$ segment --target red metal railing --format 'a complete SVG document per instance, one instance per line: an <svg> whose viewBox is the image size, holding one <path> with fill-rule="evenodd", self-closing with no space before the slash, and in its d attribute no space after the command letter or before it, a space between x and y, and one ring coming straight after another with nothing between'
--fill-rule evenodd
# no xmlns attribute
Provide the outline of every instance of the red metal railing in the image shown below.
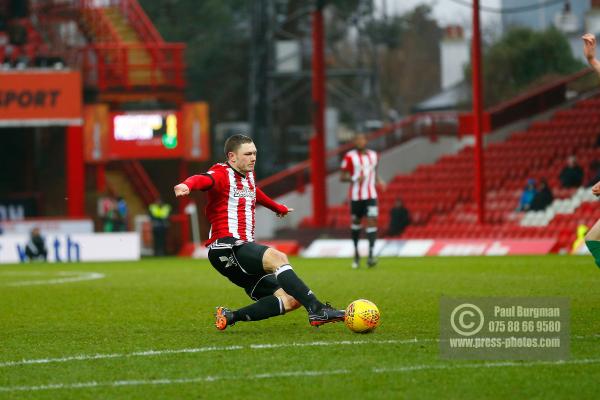
<svg viewBox="0 0 600 400"><path fill-rule="evenodd" d="M180 90L185 88L185 64L184 59L185 43L165 43L139 4L136 0L108 0L100 2L92 0L49 0L33 7L33 12L37 14L38 26L44 31L52 49L56 54L61 56L73 67L82 68L85 86L96 87L100 90L115 89L150 88L175 88ZM66 19L76 20L96 42L86 46L66 46L57 31L56 27L57 23ZM118 9L138 35L141 43L124 43L117 32L113 23L106 13L107 8Z"/></svg>
<svg viewBox="0 0 600 400"><path fill-rule="evenodd" d="M103 0L99 6L99 2L94 0L72 0L73 3L81 9L90 10L100 10L113 7L119 9L122 14L144 42L164 43L163 39L150 20L142 8L136 0Z"/></svg>
<svg viewBox="0 0 600 400"><path fill-rule="evenodd" d="M593 70L587 68L573 74L525 92L509 100L486 109L483 116L484 122L484 131L489 132L507 125L520 119L530 117L541 112L546 111L567 101L569 96L568 92L573 91L573 95L578 95L590 90L597 88L597 84L596 77L592 74ZM472 115L469 113L460 114L460 125L459 132L462 134L472 134Z"/></svg>
<svg viewBox="0 0 600 400"><path fill-rule="evenodd" d="M100 44L84 47L81 51L81 57L84 79L86 86L95 86L102 90L115 88L150 87L156 87L167 86L181 89L185 88L185 78L184 55L185 45L181 44ZM132 63L131 56L136 51L146 52L149 56L148 62Z"/></svg>
<svg viewBox="0 0 600 400"><path fill-rule="evenodd" d="M139 35L142 40L147 43L149 42L158 43L165 43L162 37L139 4L137 0L120 0L122 1L115 0L114 3L120 3L119 7L122 13L127 19L131 25Z"/></svg>
<svg viewBox="0 0 600 400"><path fill-rule="evenodd" d="M85 25L93 32L89 32L94 35L95 41L101 43L105 42L112 43L120 43L120 38L115 28L104 12L102 8L88 7L83 6L81 9L81 17L83 20Z"/></svg>
<svg viewBox="0 0 600 400"><path fill-rule="evenodd" d="M492 129L496 129L507 124L532 115L532 110L534 114L545 111L562 103L566 100L568 85L581 79L589 76L593 71L587 68L576 73L522 94L508 101L502 103L487 110L490 115L490 123Z"/></svg>
<svg viewBox="0 0 600 400"><path fill-rule="evenodd" d="M83 17L88 16L94 27L100 29L101 34L106 32L108 40L85 48L82 57L85 81L87 85L96 86L101 90L114 88L153 87L167 86L183 89L185 85L184 74L184 55L185 45L181 43L168 44L164 41L139 4L136 0L108 0L103 3L103 8L98 8L92 0L81 0L80 5ZM115 31L112 23L107 17L104 10L107 6L117 8L140 37L142 43L124 43Z"/></svg>
<svg viewBox="0 0 600 400"><path fill-rule="evenodd" d="M440 135L449 135L454 136L458 134L458 114L453 112L418 114L410 116L400 121L384 127L368 135L369 147L377 151L382 151L393 147L414 138L422 136L434 138ZM303 190L305 185L309 182L310 160L306 160L290 168L268 177L259 181L258 185L273 198L294 190ZM327 170L322 172L328 174L338 170L342 156L353 147L353 143L348 143L335 149L328 151L325 156Z"/></svg>
<svg viewBox="0 0 600 400"><path fill-rule="evenodd" d="M122 161L121 164L122 169L125 173L132 184L146 206L150 205L152 203L159 197L159 193L156 187L139 161L135 160L131 160L127 161Z"/></svg>

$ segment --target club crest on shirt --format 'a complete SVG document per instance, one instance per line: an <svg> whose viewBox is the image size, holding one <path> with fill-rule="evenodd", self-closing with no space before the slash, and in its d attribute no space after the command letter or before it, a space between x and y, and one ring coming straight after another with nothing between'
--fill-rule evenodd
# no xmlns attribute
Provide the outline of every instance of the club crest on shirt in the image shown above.
<svg viewBox="0 0 600 400"><path fill-rule="evenodd" d="M234 187L233 192L233 196L237 198L251 198L255 199L256 195L255 191L251 190L248 188L239 189Z"/></svg>

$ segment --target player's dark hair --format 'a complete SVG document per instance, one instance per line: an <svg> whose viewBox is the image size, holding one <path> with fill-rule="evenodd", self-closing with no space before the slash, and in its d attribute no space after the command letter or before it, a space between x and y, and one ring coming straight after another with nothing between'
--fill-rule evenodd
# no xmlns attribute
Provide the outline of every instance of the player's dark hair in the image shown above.
<svg viewBox="0 0 600 400"><path fill-rule="evenodd" d="M236 152L242 144L247 143L251 143L254 141L250 137L240 134L236 134L231 136L225 141L224 147L224 151L226 158L229 152Z"/></svg>

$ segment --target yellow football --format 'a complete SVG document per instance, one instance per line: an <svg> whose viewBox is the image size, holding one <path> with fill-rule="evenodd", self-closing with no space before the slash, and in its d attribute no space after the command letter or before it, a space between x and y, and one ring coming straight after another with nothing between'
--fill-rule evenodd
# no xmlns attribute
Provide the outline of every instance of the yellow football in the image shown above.
<svg viewBox="0 0 600 400"><path fill-rule="evenodd" d="M363 299L359 299L354 301L347 306L345 313L345 317L344 321L346 326L352 331L358 333L364 333L373 331L379 324L380 320L380 313L378 307L371 301Z"/></svg>

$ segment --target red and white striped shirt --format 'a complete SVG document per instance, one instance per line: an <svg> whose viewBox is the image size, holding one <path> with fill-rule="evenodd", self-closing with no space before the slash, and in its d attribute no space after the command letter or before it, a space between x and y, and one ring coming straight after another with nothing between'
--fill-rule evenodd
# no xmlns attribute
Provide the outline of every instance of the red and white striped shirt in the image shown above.
<svg viewBox="0 0 600 400"><path fill-rule="evenodd" d="M354 201L360 200L377 199L376 184L376 179L378 160L378 156L376 152L366 148L363 153L355 149L348 152L344 157L341 164L342 171L346 171L350 174L352 181L349 188L349 198Z"/></svg>
<svg viewBox="0 0 600 400"><path fill-rule="evenodd" d="M188 178L183 182L191 189L207 190L208 200L205 212L207 218L211 226L209 238L205 243L207 246L219 238L232 237L250 242L254 241L255 223L255 208L257 202L277 213L287 213L288 209L283 205L277 203L271 199L260 189L256 188L254 171L244 175L234 169L226 163L219 163L212 166L206 174L196 175Z"/></svg>

